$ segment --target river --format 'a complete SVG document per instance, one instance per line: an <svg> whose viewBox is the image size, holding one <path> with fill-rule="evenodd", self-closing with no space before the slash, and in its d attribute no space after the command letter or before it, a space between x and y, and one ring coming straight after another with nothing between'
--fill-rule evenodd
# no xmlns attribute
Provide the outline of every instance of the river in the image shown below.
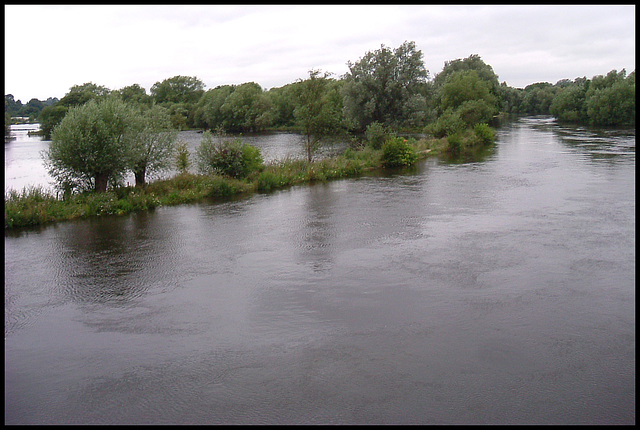
<svg viewBox="0 0 640 430"><path fill-rule="evenodd" d="M301 186L226 202L163 207L147 213L74 221L5 235L5 424L635 424L635 130L600 130L561 126L547 118L530 116L498 128L496 147L482 159L460 163L428 158L412 171ZM7 182L7 153L24 144L16 141L5 144L5 178Z"/></svg>

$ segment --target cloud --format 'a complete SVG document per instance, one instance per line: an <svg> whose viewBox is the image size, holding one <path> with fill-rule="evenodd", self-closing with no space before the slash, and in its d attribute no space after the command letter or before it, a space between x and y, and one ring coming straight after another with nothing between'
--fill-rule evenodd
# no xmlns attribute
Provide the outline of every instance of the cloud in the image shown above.
<svg viewBox="0 0 640 430"><path fill-rule="evenodd" d="M148 90L154 83L177 75L196 76L209 87L253 81L266 88L281 86L306 77L310 69L320 69L340 76L347 71L347 61L355 62L382 44L395 49L405 41L415 41L432 76L440 72L445 62L478 54L508 85L522 87L530 83L604 74L613 69L635 70L635 6L486 6L466 5L444 6L417 5L405 6L383 5L198 5L192 6L96 5L71 6L24 5L5 5L5 90L19 99L61 97L74 85L90 82L116 89L136 83Z"/></svg>

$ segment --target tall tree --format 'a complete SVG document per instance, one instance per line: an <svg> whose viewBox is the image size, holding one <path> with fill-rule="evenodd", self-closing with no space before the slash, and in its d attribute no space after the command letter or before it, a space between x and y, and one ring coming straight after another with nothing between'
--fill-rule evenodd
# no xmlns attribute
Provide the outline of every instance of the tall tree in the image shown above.
<svg viewBox="0 0 640 430"><path fill-rule="evenodd" d="M153 101L167 108L171 111L171 120L174 127L182 129L194 125L195 121L194 113L196 105L204 93L204 83L196 77L184 76L179 75L156 83L150 88L151 97Z"/></svg>
<svg viewBox="0 0 640 430"><path fill-rule="evenodd" d="M356 129L363 132L370 123L377 122L388 127L400 127L410 120L417 112L426 108L426 102L423 91L428 75L422 59L422 52L416 49L414 42L404 42L401 46L394 50L382 45L379 50L369 52L356 63L347 62L349 70L344 77L344 101L346 113Z"/></svg>
<svg viewBox="0 0 640 430"><path fill-rule="evenodd" d="M122 100L128 103L145 104L149 104L151 101L151 97L147 94L145 89L138 84L131 84L133 85L126 86L117 91L121 96Z"/></svg>
<svg viewBox="0 0 640 430"><path fill-rule="evenodd" d="M302 130L304 137L304 144L308 162L312 161L313 156L322 142L326 137L338 134L342 131L342 99L336 81L329 78L330 74L326 73L322 74L317 70L310 70L309 78L303 81L296 87L297 91L297 106L294 111L294 115L297 124Z"/></svg>
<svg viewBox="0 0 640 430"><path fill-rule="evenodd" d="M156 82L150 89L151 95L156 103L197 103L204 92L204 83L196 77L184 76L179 75L166 79L161 82Z"/></svg>

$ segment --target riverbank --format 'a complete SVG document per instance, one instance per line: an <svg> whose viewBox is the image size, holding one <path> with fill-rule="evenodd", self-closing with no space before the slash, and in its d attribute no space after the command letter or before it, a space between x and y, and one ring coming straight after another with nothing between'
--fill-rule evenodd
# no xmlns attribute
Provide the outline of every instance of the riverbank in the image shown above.
<svg viewBox="0 0 640 430"><path fill-rule="evenodd" d="M360 176L366 173L384 169L382 151L366 146L358 150L348 149L342 155L318 160L310 163L304 160L288 159L268 163L260 170L241 180L215 175L204 175L189 173L180 174L168 179L151 182L144 188L130 186L117 188L103 193L88 192L79 194L63 200L42 188L34 187L20 191L11 190L5 194L5 231L44 225L81 218L110 215L124 215L135 212L151 210L157 207L192 203L204 200L222 200L240 197L256 193L264 193L296 185ZM428 139L412 140L412 147L419 159L443 154L448 148L448 139Z"/></svg>

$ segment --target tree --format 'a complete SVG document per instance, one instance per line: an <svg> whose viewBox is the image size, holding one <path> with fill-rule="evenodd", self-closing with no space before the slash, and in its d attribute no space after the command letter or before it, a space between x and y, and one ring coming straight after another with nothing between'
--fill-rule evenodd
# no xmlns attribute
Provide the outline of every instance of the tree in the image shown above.
<svg viewBox="0 0 640 430"><path fill-rule="evenodd" d="M289 127L293 126L295 122L294 112L295 108L295 88L300 82L295 82L281 87L269 89L265 94L270 101L272 116L272 125L278 127L280 126Z"/></svg>
<svg viewBox="0 0 640 430"><path fill-rule="evenodd" d="M437 112L443 120L439 120L441 126L435 127L441 133L448 128L451 132L458 127L453 124L458 123L458 117L471 127L480 122L488 122L495 114L499 112L502 106L501 94L506 92L500 88L498 77L490 66L485 63L480 56L473 54L466 58L445 62L444 68L434 79L434 83L436 98L435 103Z"/></svg>
<svg viewBox="0 0 640 430"><path fill-rule="evenodd" d="M297 91L296 98L297 102L294 114L297 124L302 130L304 137L304 144L309 164L310 163L322 140L329 136L339 134L342 130L342 118L341 114L342 106L340 93L336 82L330 79L328 73L321 74L319 70L310 70L309 78L303 81L296 87Z"/></svg>
<svg viewBox="0 0 640 430"><path fill-rule="evenodd" d="M497 98L492 94L490 83L482 79L475 70L465 70L452 73L442 87L441 94L441 108L443 111L449 108L456 109L460 107L464 102L471 101L483 101L489 106L497 108Z"/></svg>
<svg viewBox="0 0 640 430"><path fill-rule="evenodd" d="M106 190L109 183L113 183L121 178L127 168L128 154L132 139L135 135L135 125L139 112L116 97L110 97L100 100L91 100L83 105L70 108L61 123L53 129L51 145L42 154L49 172L66 194L75 190L93 190L101 192Z"/></svg>
<svg viewBox="0 0 640 430"><path fill-rule="evenodd" d="M478 54L473 54L468 57L463 59L458 59L450 61L446 61L442 71L434 78L434 84L438 87L442 87L449 79L452 75L458 72L473 70L475 71L480 79L488 83L490 91L499 101L500 88L498 77L493 70L491 66L485 63Z"/></svg>
<svg viewBox="0 0 640 430"><path fill-rule="evenodd" d="M152 101L171 110L171 120L174 127L183 129L194 125L195 121L194 112L196 105L204 93L204 83L196 77L183 76L179 75L154 84L150 90Z"/></svg>
<svg viewBox="0 0 640 430"><path fill-rule="evenodd" d="M131 146L128 150L129 167L134 173L136 186L144 186L146 182L146 175L168 170L172 165L177 134L171 125L169 114L165 109L159 106L154 106L144 112L137 123L133 125L134 135L131 140Z"/></svg>
<svg viewBox="0 0 640 430"><path fill-rule="evenodd" d="M101 99L109 95L112 92L106 87L89 82L84 84L72 86L67 94L63 98L56 102L55 99L48 99L47 104L40 113L39 118L44 139L49 140L53 130L62 120L66 114L69 108L83 105L89 101L95 99Z"/></svg>
<svg viewBox="0 0 640 430"><path fill-rule="evenodd" d="M239 85L228 95L220 108L220 112L224 119L223 124L225 130L233 132L246 131L256 131L257 127L257 119L260 115L259 104L263 91L259 84L252 82Z"/></svg>
<svg viewBox="0 0 640 430"><path fill-rule="evenodd" d="M587 120L586 103L586 93L588 85L573 83L569 84L563 83L560 87L560 89L551 102L549 109L550 114L556 117L559 121L580 123Z"/></svg>
<svg viewBox="0 0 640 430"><path fill-rule="evenodd" d="M349 71L344 77L344 103L347 116L359 131L364 131L369 124L377 122L388 127L400 127L411 121L415 122L416 113L426 110L426 100L424 96L424 90L428 73L422 60L422 52L416 49L414 42L404 42L401 46L394 50L382 45L379 50L369 52L356 63L348 62Z"/></svg>
<svg viewBox="0 0 640 430"><path fill-rule="evenodd" d="M585 94L586 100L585 102L588 120L591 125L631 125L635 124L635 71L626 78L626 69L619 72L612 70L604 77L600 75L593 77Z"/></svg>
<svg viewBox="0 0 640 430"><path fill-rule="evenodd" d="M145 89L138 84L135 84L124 87L117 91L120 95L123 101L127 103L131 103L147 105L151 102L151 97L147 94Z"/></svg>
<svg viewBox="0 0 640 430"><path fill-rule="evenodd" d="M151 95L156 103L189 103L196 104L204 92L204 83L196 77L182 76L178 75L160 82L156 82L150 89Z"/></svg>
<svg viewBox="0 0 640 430"><path fill-rule="evenodd" d="M196 126L208 129L213 129L224 128L224 116L221 109L226 100L235 89L235 85L223 85L209 90L205 92L196 105L194 112L194 122Z"/></svg>
<svg viewBox="0 0 640 430"><path fill-rule="evenodd" d="M540 82L529 85L524 88L524 95L522 101L522 113L533 115L549 115L552 101L557 93L558 89L548 82Z"/></svg>
<svg viewBox="0 0 640 430"><path fill-rule="evenodd" d="M90 82L80 85L75 85L70 88L68 93L57 103L61 106L70 107L82 105L95 98L102 98L110 94L111 90L106 87L95 84Z"/></svg>
<svg viewBox="0 0 640 430"><path fill-rule="evenodd" d="M191 164L190 159L190 153L186 142L181 141L176 144L176 151L175 164L176 168L181 174L185 174L188 170Z"/></svg>
<svg viewBox="0 0 640 430"><path fill-rule="evenodd" d="M43 134L43 138L46 140L50 140L53 129L59 124L65 116L67 112L68 108L57 104L53 105L44 107L40 114L39 118L41 130Z"/></svg>

